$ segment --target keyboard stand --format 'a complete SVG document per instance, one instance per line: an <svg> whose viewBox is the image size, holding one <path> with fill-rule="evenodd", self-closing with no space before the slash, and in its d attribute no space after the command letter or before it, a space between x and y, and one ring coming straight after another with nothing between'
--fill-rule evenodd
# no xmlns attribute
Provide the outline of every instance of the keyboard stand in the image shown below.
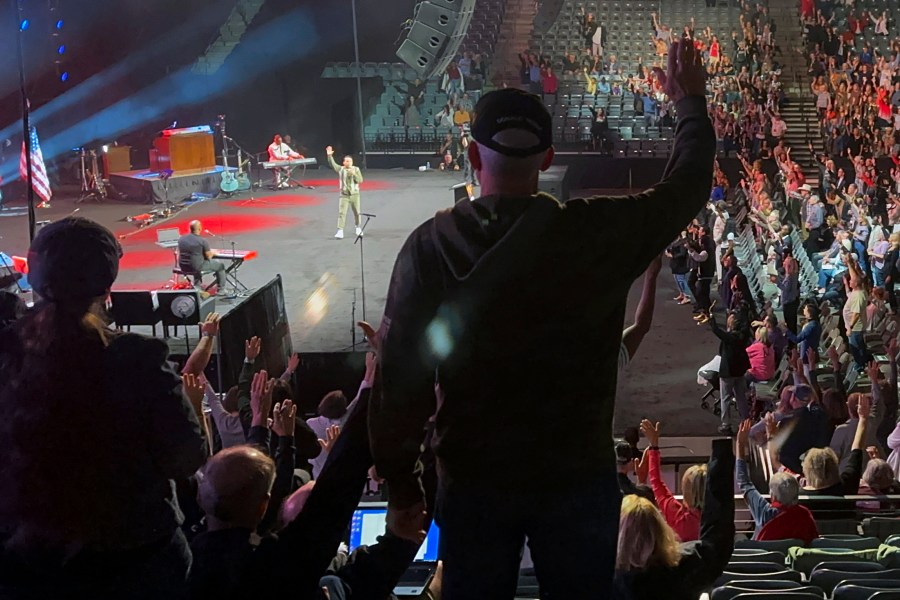
<svg viewBox="0 0 900 600"><path fill-rule="evenodd" d="M251 289L241 282L238 277L238 270L245 260L233 260L231 265L225 271L227 281L231 287L231 292L230 297L244 297L250 294Z"/></svg>
<svg viewBox="0 0 900 600"><path fill-rule="evenodd" d="M294 179L294 174L299 166L291 169L288 175L288 182L291 187L295 185L302 188L312 190L316 188L309 185L304 184L301 179ZM306 175L307 165L302 165L303 170L302 179L305 179Z"/></svg>

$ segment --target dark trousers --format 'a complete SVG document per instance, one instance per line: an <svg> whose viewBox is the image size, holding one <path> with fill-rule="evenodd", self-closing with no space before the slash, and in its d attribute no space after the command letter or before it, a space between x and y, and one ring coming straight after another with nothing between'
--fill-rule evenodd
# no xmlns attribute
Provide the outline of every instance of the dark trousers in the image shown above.
<svg viewBox="0 0 900 600"><path fill-rule="evenodd" d="M513 598L516 591L519 567L526 535L543 599L547 600L568 599L590 600L608 597L615 564L621 496L615 472L611 470L601 476L582 480L563 487L556 484L536 486L524 493L478 485L441 482L438 493L436 519L441 529L440 554L443 561L442 597L446 600L504 600Z"/></svg>
<svg viewBox="0 0 900 600"><path fill-rule="evenodd" d="M782 305L784 320L790 332L796 335L798 332L798 320L799 298L793 301L785 303Z"/></svg>
<svg viewBox="0 0 900 600"><path fill-rule="evenodd" d="M711 305L710 290L712 278L706 277L700 277L693 271L690 276L689 281L695 300L695 310L708 312Z"/></svg>
<svg viewBox="0 0 900 600"><path fill-rule="evenodd" d="M866 366L873 358L867 347L864 332L852 332L848 339L850 351L854 359L856 369L860 371L864 370Z"/></svg>
<svg viewBox="0 0 900 600"><path fill-rule="evenodd" d="M216 277L218 287L224 290L227 282L226 273L225 274L226 268L223 262L212 260L205 260L200 267L200 274L214 273Z"/></svg>

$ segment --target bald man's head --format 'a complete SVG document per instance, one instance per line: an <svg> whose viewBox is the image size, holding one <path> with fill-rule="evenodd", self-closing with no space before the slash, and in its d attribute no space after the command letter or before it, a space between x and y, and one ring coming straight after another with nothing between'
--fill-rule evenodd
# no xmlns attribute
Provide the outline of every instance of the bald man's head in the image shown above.
<svg viewBox="0 0 900 600"><path fill-rule="evenodd" d="M267 509L271 490L275 477L275 465L271 458L251 446L242 445L222 450L210 458L203 469L198 491L198 502L208 517L211 529L220 529L230 527L244 527L255 529Z"/></svg>
<svg viewBox="0 0 900 600"><path fill-rule="evenodd" d="M189 228L191 233L195 234L199 234L201 232L202 224L200 220L194 220L189 223Z"/></svg>

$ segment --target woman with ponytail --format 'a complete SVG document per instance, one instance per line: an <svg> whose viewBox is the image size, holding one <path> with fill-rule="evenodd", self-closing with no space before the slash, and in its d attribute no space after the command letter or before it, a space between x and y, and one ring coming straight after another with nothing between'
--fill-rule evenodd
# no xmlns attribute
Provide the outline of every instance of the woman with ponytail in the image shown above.
<svg viewBox="0 0 900 600"><path fill-rule="evenodd" d="M194 408L185 396L180 378L167 362L168 347L163 341L110 330L99 313L116 277L122 250L112 233L89 219L69 217L43 227L29 250L29 278L35 293L36 305L0 335L0 579L1 597L176 597L182 594L191 555L179 526L183 518L175 496L173 481L190 477L205 460L205 444Z"/></svg>

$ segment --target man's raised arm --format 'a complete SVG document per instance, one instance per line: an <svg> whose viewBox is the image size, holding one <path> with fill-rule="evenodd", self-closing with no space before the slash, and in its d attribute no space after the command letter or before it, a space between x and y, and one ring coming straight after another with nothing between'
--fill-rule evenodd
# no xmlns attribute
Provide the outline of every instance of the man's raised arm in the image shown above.
<svg viewBox="0 0 900 600"><path fill-rule="evenodd" d="M656 74L669 98L675 102L678 118L673 150L660 183L643 193L634 196L611 199L587 199L589 219L596 224L598 230L611 231L612 237L608 241L621 252L623 272L635 279L701 209L708 202L712 181L716 142L714 131L708 115L705 94L706 72L690 40L673 43L669 53L668 74L656 68Z"/></svg>

